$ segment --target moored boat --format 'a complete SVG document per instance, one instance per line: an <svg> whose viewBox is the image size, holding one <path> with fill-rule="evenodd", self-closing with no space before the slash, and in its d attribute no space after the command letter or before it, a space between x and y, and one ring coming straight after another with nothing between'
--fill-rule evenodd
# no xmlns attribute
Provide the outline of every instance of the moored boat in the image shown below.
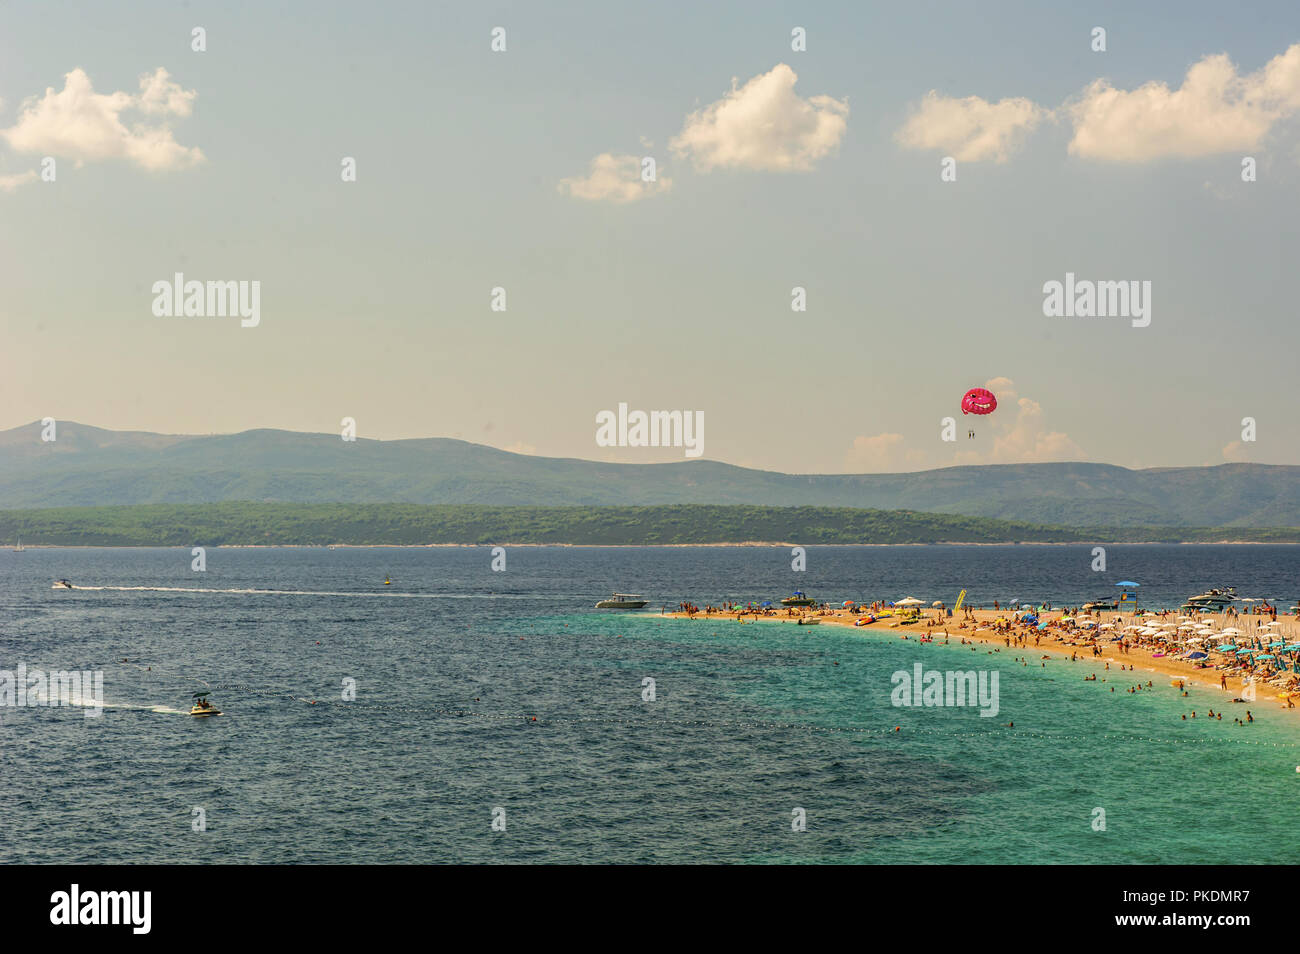
<svg viewBox="0 0 1300 954"><path fill-rule="evenodd" d="M1226 609L1237 599L1235 587L1226 587L1222 588L1213 588L1201 594L1191 597L1179 608L1185 611L1196 611L1214 613L1222 612Z"/></svg>
<svg viewBox="0 0 1300 954"><path fill-rule="evenodd" d="M648 601L640 598L639 595L614 593L611 598L599 601L595 604L595 608L602 609L611 609L628 610L645 608Z"/></svg>
<svg viewBox="0 0 1300 954"><path fill-rule="evenodd" d="M1083 611L1087 612L1099 610L1113 610L1118 608L1118 601L1110 597L1104 597L1085 603L1080 607Z"/></svg>
<svg viewBox="0 0 1300 954"><path fill-rule="evenodd" d="M788 607L810 607L816 605L816 601L808 597L801 591L796 591L793 595L782 600L780 605Z"/></svg>

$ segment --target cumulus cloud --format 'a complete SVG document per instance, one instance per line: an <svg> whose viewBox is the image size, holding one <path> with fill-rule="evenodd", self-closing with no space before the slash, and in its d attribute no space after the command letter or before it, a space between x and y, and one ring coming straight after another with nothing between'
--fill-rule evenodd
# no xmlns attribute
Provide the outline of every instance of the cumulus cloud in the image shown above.
<svg viewBox="0 0 1300 954"><path fill-rule="evenodd" d="M976 96L957 98L944 96L932 90L922 100L919 107L896 134L896 141L908 148L941 150L959 161L1005 161L1022 142L1026 135L1051 112L1025 98L1006 98L993 103Z"/></svg>
<svg viewBox="0 0 1300 954"><path fill-rule="evenodd" d="M888 473L911 472L937 466L1053 462L1086 459L1083 449L1065 433L1048 427L1047 414L1038 402L1018 395L1014 381L1005 377L995 377L982 385L997 396L998 408L992 415L963 417L958 410L954 415L958 425L956 454L938 448L952 448L947 444L940 445L936 432L924 435L924 440L908 440L901 434L889 432L855 438L844 456L844 469L852 473ZM976 440L967 440L967 429L976 431Z"/></svg>
<svg viewBox="0 0 1300 954"><path fill-rule="evenodd" d="M919 470L925 467L926 459L924 453L914 448L907 448L903 435L895 433L883 433L873 436L857 436L844 457L844 467L848 473L890 473Z"/></svg>
<svg viewBox="0 0 1300 954"><path fill-rule="evenodd" d="M847 128L848 103L825 94L802 99L794 90L798 75L783 62L764 74L757 75L740 87L733 77L731 91L719 100L687 116L682 131L670 141L670 147L678 156L689 157L697 171L706 172L716 169L747 169L765 171L807 171L837 148Z"/></svg>
<svg viewBox="0 0 1300 954"><path fill-rule="evenodd" d="M38 177L36 172L30 170L26 172L13 174L0 174L0 192L11 192L23 185L27 183L36 181Z"/></svg>
<svg viewBox="0 0 1300 954"><path fill-rule="evenodd" d="M1241 440L1235 440L1222 447L1222 456L1225 461L1230 462L1246 462L1250 459L1246 445Z"/></svg>
<svg viewBox="0 0 1300 954"><path fill-rule="evenodd" d="M559 190L580 199L595 201L607 201L624 204L667 191L671 188L671 178L657 174L655 181L643 181L642 176L642 160L638 156L603 153L593 159L586 175L562 179L559 184Z"/></svg>
<svg viewBox="0 0 1300 954"><path fill-rule="evenodd" d="M1130 91L1116 89L1103 79L1093 82L1069 108L1075 129L1069 152L1087 158L1124 161L1142 161L1166 157L1196 157L1255 148L1276 123L1300 110L1300 44L1294 44L1255 72L1242 76L1226 54L1209 55L1191 66L1178 90L1155 80Z"/></svg>
<svg viewBox="0 0 1300 954"><path fill-rule="evenodd" d="M1022 463L1079 460L1084 458L1083 451L1076 442L1063 432L1050 430L1046 423L1046 416L1040 404L1028 398L1019 398L1016 402L1016 410L1010 429L1004 433L995 435L993 449L985 463Z"/></svg>
<svg viewBox="0 0 1300 954"><path fill-rule="evenodd" d="M996 376L983 385L997 397L999 409L991 416L971 419L978 438L987 438L991 445L989 450L964 450L958 453L956 462L966 464L999 464L1065 461L1086 459L1082 448L1064 432L1049 429L1044 409L1037 401L1019 395L1012 379Z"/></svg>
<svg viewBox="0 0 1300 954"><path fill-rule="evenodd" d="M186 168L203 160L200 149L177 144L167 120L190 115L196 93L174 82L162 67L139 78L139 94L121 91L105 94L96 93L89 77L80 67L66 74L62 91L48 87L43 97L33 97L23 103L16 125L0 131L0 135L15 151L73 159L78 165L91 161L123 159L152 171Z"/></svg>

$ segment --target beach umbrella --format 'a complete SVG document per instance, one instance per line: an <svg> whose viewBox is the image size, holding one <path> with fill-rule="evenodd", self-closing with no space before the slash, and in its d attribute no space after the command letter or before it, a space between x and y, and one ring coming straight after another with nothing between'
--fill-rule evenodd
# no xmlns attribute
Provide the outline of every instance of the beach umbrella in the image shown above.
<svg viewBox="0 0 1300 954"><path fill-rule="evenodd" d="M764 601L761 605L762 608L767 608L773 605L771 601Z"/></svg>
<svg viewBox="0 0 1300 954"><path fill-rule="evenodd" d="M1272 654L1261 654L1256 657L1258 659L1273 659L1276 657Z"/></svg>
<svg viewBox="0 0 1300 954"><path fill-rule="evenodd" d="M896 606L914 606L923 605L923 602L915 598L909 597L895 603Z"/></svg>
<svg viewBox="0 0 1300 954"><path fill-rule="evenodd" d="M942 607L944 604L940 601L935 601L932 603L932 607L937 608Z"/></svg>
<svg viewBox="0 0 1300 954"><path fill-rule="evenodd" d="M1186 658L1190 660L1195 659L1200 659L1207 658L1209 654L1199 651L1186 654Z"/></svg>
<svg viewBox="0 0 1300 954"><path fill-rule="evenodd" d="M846 608L850 607L855 604L851 600L843 601L842 606Z"/></svg>

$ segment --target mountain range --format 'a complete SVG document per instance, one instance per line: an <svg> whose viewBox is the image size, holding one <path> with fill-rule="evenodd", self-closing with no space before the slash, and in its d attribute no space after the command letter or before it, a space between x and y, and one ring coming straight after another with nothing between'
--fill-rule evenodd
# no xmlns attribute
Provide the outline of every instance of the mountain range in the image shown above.
<svg viewBox="0 0 1300 954"><path fill-rule="evenodd" d="M1061 526L1300 527L1300 466L1241 463L1134 470L1112 465L1083 462L964 466L901 474L799 475L757 470L705 460L639 465L528 456L448 438L342 441L338 435L259 429L226 435L174 435L108 430L73 422L58 422L56 441L42 442L39 422L0 432L0 509L223 502L472 504L487 506L649 506L683 504L843 507L937 512Z"/></svg>

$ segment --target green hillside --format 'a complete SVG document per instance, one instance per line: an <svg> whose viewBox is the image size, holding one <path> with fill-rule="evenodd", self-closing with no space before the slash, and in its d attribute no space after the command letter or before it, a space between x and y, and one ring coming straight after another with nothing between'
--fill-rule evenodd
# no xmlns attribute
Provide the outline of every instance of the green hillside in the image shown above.
<svg viewBox="0 0 1300 954"><path fill-rule="evenodd" d="M121 546L506 544L645 545L763 542L814 544L858 544L1056 542L1218 541L1247 539L1263 542L1300 542L1300 529L1267 530L1114 528L1083 530L942 514L815 507L782 508L696 505L652 507L564 508L328 504L318 505L233 502L207 505L154 505L96 508L62 508L0 512L0 544L51 545Z"/></svg>
<svg viewBox="0 0 1300 954"><path fill-rule="evenodd" d="M178 436L109 431L64 421L53 444L40 442L38 423L0 433L0 509L244 501L299 503L395 503L533 507L716 504L774 507L808 506L922 511L1064 526L1198 526L1267 527L1300 525L1300 467L1250 464L1133 470L1103 464L1073 463L957 467L905 474L853 475L793 475L754 470L708 461L639 465L524 456L451 439L344 442L336 435L254 430L232 435Z"/></svg>

